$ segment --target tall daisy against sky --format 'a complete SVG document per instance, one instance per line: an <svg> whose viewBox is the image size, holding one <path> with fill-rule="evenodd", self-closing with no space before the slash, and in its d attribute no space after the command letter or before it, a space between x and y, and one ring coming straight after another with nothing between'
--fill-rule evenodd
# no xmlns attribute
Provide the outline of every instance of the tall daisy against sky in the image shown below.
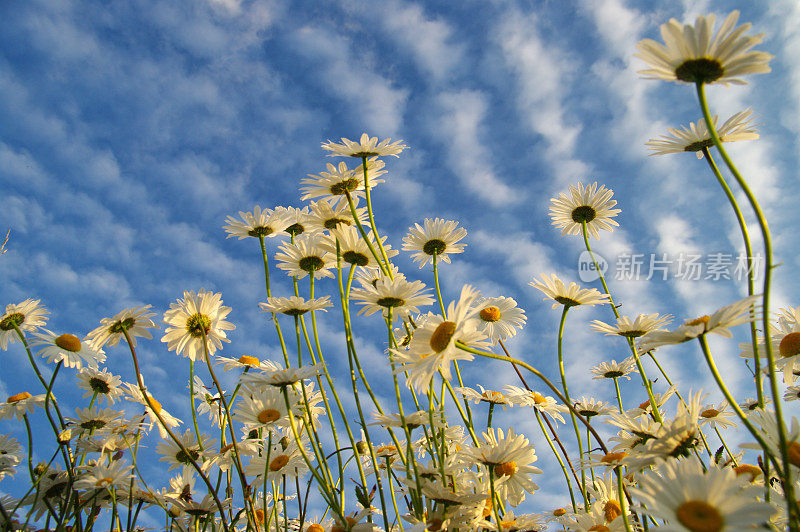
<svg viewBox="0 0 800 532"><path fill-rule="evenodd" d="M240 221L229 215L226 220L226 225L222 227L228 234L227 238L236 237L241 240L250 237L274 237L279 235L289 224L282 214L271 209L262 209L259 205L255 205L252 212L239 211Z"/></svg>
<svg viewBox="0 0 800 532"><path fill-rule="evenodd" d="M402 250L413 252L411 257L414 262L419 262L420 269L434 260L434 256L439 260L450 263L450 254L460 253L464 251L465 244L460 242L467 234L466 228L458 227L458 221L443 220L438 218L434 219L425 218L422 227L416 222L403 239Z"/></svg>
<svg viewBox="0 0 800 532"><path fill-rule="evenodd" d="M669 135L662 135L657 138L649 140L646 144L651 151L651 155L659 155L686 152L696 152L698 158L703 158L702 150L714 146L706 122L702 119L697 122L690 122L688 126L683 126L679 129L667 128ZM721 126L717 126L718 120L716 115L712 119L720 139L723 142L729 142L758 139L759 135L752 123L752 110L748 109L730 116Z"/></svg>
<svg viewBox="0 0 800 532"><path fill-rule="evenodd" d="M370 137L367 133L363 133L358 142L342 137L340 143L336 143L330 140L322 144L322 148L331 152L328 156L342 156L363 158L377 156L392 156L399 157L399 154L408 147L403 145L401 140L393 142L388 138L379 142L377 137Z"/></svg>
<svg viewBox="0 0 800 532"><path fill-rule="evenodd" d="M612 208L618 203L612 199L613 191L595 182L585 187L580 181L577 185L570 185L568 194L560 193L558 197L551 199L550 215L553 225L562 229L562 235L580 234L584 223L589 235L595 238L599 238L599 230L613 231L619 224L613 219L622 210Z"/></svg>
<svg viewBox="0 0 800 532"><path fill-rule="evenodd" d="M111 318L102 318L100 326L89 333L86 339L94 349L102 349L106 344L110 346L117 345L124 336L123 330L127 332L133 346L136 346L136 337L151 339L152 335L147 329L159 327L150 319L157 313L148 311L152 308L151 304L123 310Z"/></svg>
<svg viewBox="0 0 800 532"><path fill-rule="evenodd" d="M221 293L212 293L202 288L196 293L192 291L185 291L182 298L172 303L169 310L164 313L164 321L168 326L161 341L167 344L167 348L194 361L204 357L204 336L206 340L205 345L209 355L222 348L222 342L228 342L226 331L234 330L236 325L224 320L232 309L222 305Z"/></svg>
<svg viewBox="0 0 800 532"><path fill-rule="evenodd" d="M664 44L646 38L637 44L637 55L651 67L639 72L647 78L690 83L746 84L739 76L756 73L770 72L769 61L774 57L770 53L750 50L763 40L764 34L744 35L751 27L750 22L736 27L740 12L734 10L726 18L716 33L712 32L716 19L715 15L698 16L694 25L679 23L675 18L660 27Z"/></svg>
<svg viewBox="0 0 800 532"><path fill-rule="evenodd" d="M22 331L33 331L46 324L48 311L43 307L39 305L40 300L34 300L29 298L17 304L10 304L6 305L5 311L0 318L0 349L5 350L9 344L19 340L18 336L15 330L15 326Z"/></svg>
<svg viewBox="0 0 800 532"><path fill-rule="evenodd" d="M601 293L595 289L587 289L581 288L576 282L570 282L568 286L553 273L550 277L543 275L541 281L535 279L528 284L541 291L546 296L544 300L550 299L554 301L552 308L556 308L560 305L567 307L578 306L583 305L588 306L609 303L609 296Z"/></svg>

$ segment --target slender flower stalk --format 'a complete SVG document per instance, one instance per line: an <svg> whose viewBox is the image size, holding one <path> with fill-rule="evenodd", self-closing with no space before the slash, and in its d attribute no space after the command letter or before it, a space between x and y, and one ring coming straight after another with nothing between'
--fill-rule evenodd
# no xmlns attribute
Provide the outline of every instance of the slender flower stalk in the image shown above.
<svg viewBox="0 0 800 532"><path fill-rule="evenodd" d="M745 180L723 146L715 127L706 100L704 83L699 81L695 84L700 106L708 129L715 146L747 198L757 219L762 236L765 254L765 266L762 299L763 330L765 334L769 333L771 325L769 321L769 310L771 279L773 266L773 257L771 236L766 219L760 206ZM765 344L770 380L770 386L774 404L783 469L785 476L783 480L790 519L792 522L792 515L796 519L795 524L791 525L793 532L799 531L800 514L794 494L794 486L788 453L786 430L784 423L781 402L781 397L778 387L778 378L776 374L775 358L772 343L766 340Z"/></svg>

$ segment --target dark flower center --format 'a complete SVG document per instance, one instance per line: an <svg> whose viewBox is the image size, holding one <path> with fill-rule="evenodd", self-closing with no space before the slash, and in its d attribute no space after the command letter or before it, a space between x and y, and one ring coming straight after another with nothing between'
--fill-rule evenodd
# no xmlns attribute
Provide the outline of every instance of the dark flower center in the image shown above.
<svg viewBox="0 0 800 532"><path fill-rule="evenodd" d="M676 78L682 81L693 83L711 83L724 76L724 69L719 61L715 59L703 58L698 58L685 61L675 69Z"/></svg>
<svg viewBox="0 0 800 532"><path fill-rule="evenodd" d="M394 297L384 297L377 300L376 303L380 306L384 307L389 308L400 306L406 302L403 299Z"/></svg>
<svg viewBox="0 0 800 532"><path fill-rule="evenodd" d="M345 218L338 218L334 217L324 221L323 225L326 229L331 230L336 228L342 224L346 225L350 225L350 221Z"/></svg>
<svg viewBox="0 0 800 532"><path fill-rule="evenodd" d="M108 383L104 380L96 377L94 377L89 380L89 384L91 388L94 392L102 394L106 394L110 392L110 387Z"/></svg>
<svg viewBox="0 0 800 532"><path fill-rule="evenodd" d="M192 449L187 449L186 451L180 450L176 455L176 460L184 464L190 464L193 460L196 461L199 456L199 451Z"/></svg>
<svg viewBox="0 0 800 532"><path fill-rule="evenodd" d="M608 371L603 374L604 378L617 378L622 376L625 374L622 372L617 370L613 370L612 371Z"/></svg>
<svg viewBox="0 0 800 532"><path fill-rule="evenodd" d="M299 223L295 223L286 228L286 232L292 236L297 236L303 233L305 230L303 225Z"/></svg>
<svg viewBox="0 0 800 532"><path fill-rule="evenodd" d="M247 234L252 237L267 236L273 233L274 229L270 227L264 226L260 226L258 227L254 227L253 229L249 230Z"/></svg>
<svg viewBox="0 0 800 532"><path fill-rule="evenodd" d="M23 323L25 318L24 314L20 313L13 313L0 320L0 330L6 331L13 330L15 325L18 327Z"/></svg>
<svg viewBox="0 0 800 532"><path fill-rule="evenodd" d="M709 147L713 146L713 142L710 138L699 141L694 142L684 147L684 151L689 152L694 152L701 151L705 148L709 148Z"/></svg>
<svg viewBox="0 0 800 532"><path fill-rule="evenodd" d="M198 313L191 316L187 321L186 327L189 333L192 337L199 338L203 336L203 333L208 334L210 330L211 321L209 317L203 314Z"/></svg>
<svg viewBox="0 0 800 532"><path fill-rule="evenodd" d="M127 330L135 324L135 318L130 317L123 320L119 321L115 323L109 327L109 332L116 334L122 333L123 331Z"/></svg>
<svg viewBox="0 0 800 532"><path fill-rule="evenodd" d="M554 300L566 306L576 306L581 304L577 301L573 299L562 296L555 296Z"/></svg>
<svg viewBox="0 0 800 532"><path fill-rule="evenodd" d="M85 421L80 424L81 428L88 430L92 430L99 429L105 426L106 422L100 419L93 419Z"/></svg>
<svg viewBox="0 0 800 532"><path fill-rule="evenodd" d="M361 253L354 251L347 251L342 254L342 259L351 264L359 266L365 266L370 262L367 256Z"/></svg>
<svg viewBox="0 0 800 532"><path fill-rule="evenodd" d="M331 195L344 195L348 191L354 191L358 187L359 181L357 178L350 178L341 181L333 185L329 188Z"/></svg>
<svg viewBox="0 0 800 532"><path fill-rule="evenodd" d="M574 222L579 223L592 221L596 216L596 212L594 208L585 205L577 207L572 211L571 216Z"/></svg>
<svg viewBox="0 0 800 532"><path fill-rule="evenodd" d="M440 255L445 251L446 247L446 243L439 239L432 239L426 242L425 242L422 248L423 252L429 255Z"/></svg>
<svg viewBox="0 0 800 532"><path fill-rule="evenodd" d="M320 257L314 256L302 257L298 262L298 266L303 270L309 273L319 270L324 266L324 261Z"/></svg>

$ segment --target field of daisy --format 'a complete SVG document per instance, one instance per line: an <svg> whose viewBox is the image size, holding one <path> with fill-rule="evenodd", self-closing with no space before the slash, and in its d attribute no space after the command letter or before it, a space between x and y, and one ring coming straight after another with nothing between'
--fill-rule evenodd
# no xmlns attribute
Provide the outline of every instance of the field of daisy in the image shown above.
<svg viewBox="0 0 800 532"><path fill-rule="evenodd" d="M758 139L750 109L720 121L705 96L707 84L740 85L751 75L769 72L770 53L752 49L763 41L735 11L719 22L711 14L686 25L673 19L661 26L661 42L645 38L637 47L643 78L681 83L703 118L647 142L654 155L697 152L735 217L745 253L746 296L704 316L621 315L621 301L610 289L591 244L618 227L619 207L610 189L597 182L577 182L550 201L550 221L565 239L579 239L600 284L589 289L544 271L528 284L561 319L534 357L512 340L524 327L535 327L512 297L486 297L469 284L451 301L442 297L439 269L465 253L467 231L456 221L430 217L412 225L400 243L380 232L381 212L372 206L393 160L414 146L370 136L322 143L322 150L337 160L299 182L304 207L258 206L228 217L222 229L263 263L260 311L280 351L273 357L238 355L228 336L236 327L220 292L189 288L165 310L139 305L102 319L85 337L47 328L49 311L39 298L7 303L0 319L0 349L24 352L39 388L15 393L0 403L0 481L24 479L25 489L0 494L0 530L141 530L144 514L170 531L284 531L333 532L385 530L607 531L664 530L711 532L760 529L800 531L800 422L784 413L786 402L800 398L800 307L776 309L770 300L774 255L770 230L758 199L723 144ZM605 396L586 396L565 365L565 337L579 327L616 339L621 358L583 369L607 385ZM184 358L188 374L172 376L176 392L187 388L185 414L169 412L147 387L148 371L137 352L146 342ZM660 359L681 342L694 344L724 401L710 402L708 391L677 387ZM739 366L752 377L748 397L734 397L707 338L741 339ZM563 504L537 512L528 511L544 467L558 473ZM512 367L514 378L499 390L465 379L463 369L474 365L487 374ZM149 447L163 464L161 478L143 473L136 458ZM622 386L638 385L645 400L635 408L624 408ZM365 356L361 335L380 337L382 361ZM348 372L332 372L329 358L334 346L344 346ZM542 447L507 420L534 421ZM58 399L79 389L84 405L68 411ZM579 313L591 305L607 311L607 319L588 322ZM406 253L420 272L402 272L392 260ZM132 363L133 372L119 375L115 364L123 356ZM12 424L27 435L21 440L6 434Z"/></svg>

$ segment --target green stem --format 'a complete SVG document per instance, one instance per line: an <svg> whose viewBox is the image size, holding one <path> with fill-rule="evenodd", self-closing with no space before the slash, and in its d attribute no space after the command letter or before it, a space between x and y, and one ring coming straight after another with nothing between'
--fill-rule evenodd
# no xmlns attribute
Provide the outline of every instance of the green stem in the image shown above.
<svg viewBox="0 0 800 532"><path fill-rule="evenodd" d="M618 403L619 412L622 414L624 413L624 410L621 397L621 394L618 381L618 377L614 377L613 379L615 387L616 395Z"/></svg>
<svg viewBox="0 0 800 532"><path fill-rule="evenodd" d="M439 304L443 319L447 319L446 311L441 292L440 287L438 272L438 256L435 252L432 257L433 271L435 287L437 298Z"/></svg>
<svg viewBox="0 0 800 532"><path fill-rule="evenodd" d="M793 532L800 530L800 510L797 506L789 458L785 427L782 412L782 398L779 391L772 343L770 339L769 305L771 280L773 265L773 257L771 237L766 219L757 200L744 179L725 150L714 125L708 106L703 83L698 81L696 88L699 101L707 127L715 146L739 185L745 194L756 216L762 236L765 253L765 267L762 300L762 318L763 330L766 337L765 343L770 379L770 386L773 397L780 450L784 473L783 483L787 502L790 527Z"/></svg>
<svg viewBox="0 0 800 532"><path fill-rule="evenodd" d="M367 167L368 165L366 156L362 156L362 163L365 192L365 197L367 205L367 211L370 224L372 230L381 253L381 255L388 271L391 272L391 269L389 260L376 227L371 202L371 195L368 176L368 171Z"/></svg>
<svg viewBox="0 0 800 532"><path fill-rule="evenodd" d="M190 358L189 361L190 376L189 374L190 394L190 404L193 422L196 438L198 442L199 451L203 451L203 445L199 429L197 420L195 404L194 381L194 360Z"/></svg>
<svg viewBox="0 0 800 532"><path fill-rule="evenodd" d="M577 507L571 482L569 475L563 461L557 451L545 428L538 410L533 409L541 430L548 444L556 458L563 472L569 493L573 508L573 511L577 513ZM577 477L575 481L579 483Z"/></svg>

